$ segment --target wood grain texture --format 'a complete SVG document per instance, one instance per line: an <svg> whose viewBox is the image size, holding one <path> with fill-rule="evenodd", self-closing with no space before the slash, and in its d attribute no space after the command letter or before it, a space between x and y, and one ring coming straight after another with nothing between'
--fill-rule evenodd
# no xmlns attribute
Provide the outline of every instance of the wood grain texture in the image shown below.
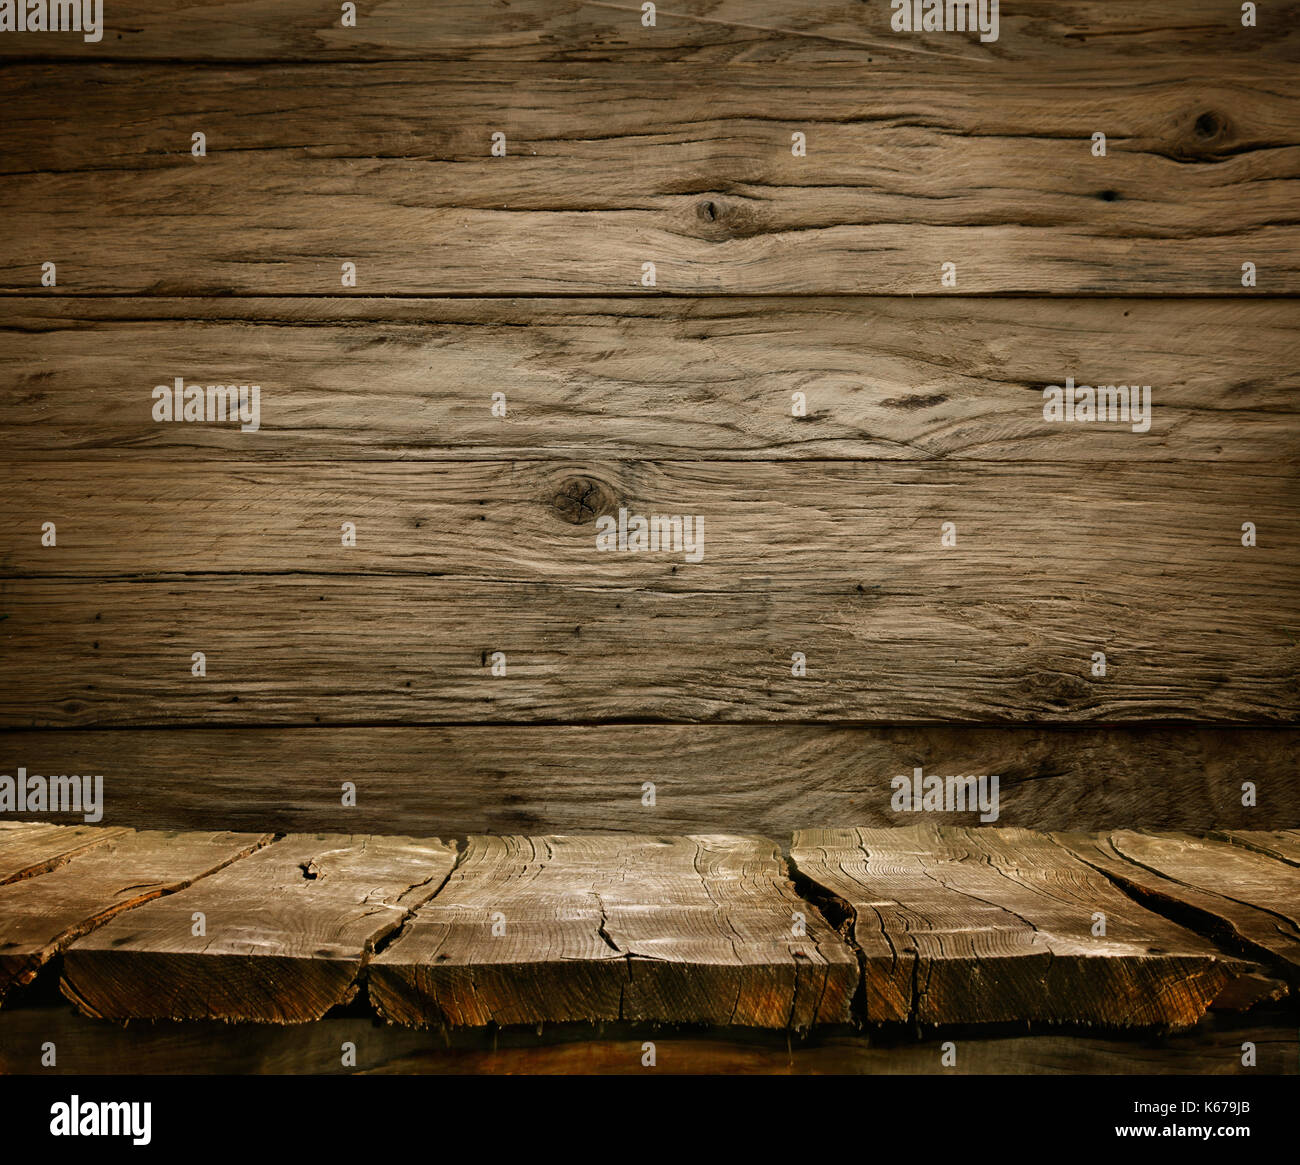
<svg viewBox="0 0 1300 1165"><path fill-rule="evenodd" d="M237 4L200 0L118 0L107 11L103 40L87 44L82 37L11 33L0 39L0 57L104 58L231 61L416 59L501 62L522 67L534 62L601 61L719 66L822 66L844 62L886 64L941 60L953 68L1014 63L1046 68L1062 62L1142 64L1174 56L1209 68L1229 61L1238 68L1257 58L1297 61L1300 7L1289 0L1270 2L1257 30L1242 28L1236 8L1211 0L1151 0L1120 6L1100 0L1018 0L1001 8L998 40L982 43L976 34L896 34L890 29L891 5L833 0L681 0L659 5L654 28L642 25L640 4L563 0L510 0L509 5L485 5L472 0L390 0L380 5L360 5L356 27L343 28L338 10L309 0L244 0Z"/></svg>
<svg viewBox="0 0 1300 1165"><path fill-rule="evenodd" d="M1168 60L1143 70L1053 68L1047 77L976 69L954 86L949 63L913 61L895 70L828 66L811 73L669 71L665 66L556 65L528 79L476 64L268 65L255 71L172 65L11 65L0 76L0 205L12 242L0 264L0 292L34 293L46 260L58 263L57 293L338 295L342 262L357 264L357 294L392 295L881 293L935 295L999 293L1223 295L1300 292L1300 227L1290 209L1300 161L1300 98L1292 89L1294 66L1254 62L1248 75L1187 77L1187 61ZM1113 144L1104 160L1092 156L1090 136L1102 126ZM1243 261L1260 269L1257 289L1242 289ZM490 157L492 132L507 134L507 156ZM792 132L807 134L807 157L791 156ZM206 133L207 157L190 155L193 131ZM942 263L957 265L956 289L941 285ZM645 262L657 267L654 289L641 286ZM52 103L78 116L51 122Z"/></svg>
<svg viewBox="0 0 1300 1165"><path fill-rule="evenodd" d="M6 432L4 459L276 460L674 459L836 459L1028 461L1290 461L1300 452L1296 401L1300 391L1300 308L1292 300L928 299L838 297L799 299L584 300L170 299L12 299L0 335L0 425ZM1086 384L1139 381L1152 386L1151 428L1139 435L1124 423L1054 424L1042 419L1042 391L1069 375ZM154 422L152 389L179 376L188 383L259 384L260 429L247 433L230 423ZM489 412L495 390L507 393L507 417ZM793 392L807 394L807 416L791 416Z"/></svg>
<svg viewBox="0 0 1300 1165"><path fill-rule="evenodd" d="M125 832L112 837L45 874L0 886L0 1000L13 987L29 983L48 960L75 940L119 914L165 894L173 893L253 851L270 840L270 834L143 832Z"/></svg>
<svg viewBox="0 0 1300 1165"><path fill-rule="evenodd" d="M971 608L1070 601L1088 612L1101 637L1121 614L1104 608L1122 597L1124 621L1160 617L1162 609L1199 624L1197 635L1217 624L1225 600L1261 626L1260 637L1286 643L1300 627L1300 513L1300 464L1222 467L1212 475L1197 465L1047 465L818 462L804 464L633 462L522 463L196 465L179 474L172 464L119 462L12 463L0 507L0 571L9 576L97 578L208 574L405 574L471 582L552 583L655 591L887 596L905 589L936 608L956 585ZM677 515L703 521L694 561L689 547L621 552L598 547L599 517L617 521L620 508L634 516ZM1255 524L1259 545L1242 547L1242 523ZM42 546L42 522L58 527L57 546ZM942 546L943 523L956 526L957 546ZM343 545L342 524L356 525L355 547Z"/></svg>
<svg viewBox="0 0 1300 1165"><path fill-rule="evenodd" d="M353 1017L331 1017L307 1025L281 1026L201 1022L116 1025L88 1019L66 1006L0 1010L0 1073L66 1075L345 1074L349 1073L484 1074L644 1074L642 1043L649 1038L657 1047L656 1074L991 1074L1024 1075L1062 1074L1254 1076L1298 1074L1300 1040L1288 1016L1228 1021L1212 1015L1190 1032L1127 1038L1112 1035L1067 1033L962 1037L957 1065L942 1067L944 1034L921 1040L884 1041L875 1029L869 1034L828 1034L822 1027L801 1038L759 1029L672 1030L646 1025L617 1032L608 1024L599 1035L588 1025L531 1029L460 1029L430 1032ZM1241 1044L1248 1040L1257 1045L1257 1066L1243 1068ZM54 1040L59 1056L54 1066L41 1065L41 1044ZM343 1067L340 1049L348 1041L357 1048L356 1068Z"/></svg>
<svg viewBox="0 0 1300 1165"><path fill-rule="evenodd" d="M35 821L32 822L0 822L0 886L48 872L76 855L128 832L121 828L101 828L90 826L67 826Z"/></svg>
<svg viewBox="0 0 1300 1165"><path fill-rule="evenodd" d="M1220 840L1245 847L1291 865L1300 866L1300 830L1229 830L1213 831L1214 840Z"/></svg>
<svg viewBox="0 0 1300 1165"><path fill-rule="evenodd" d="M473 833L720 832L739 830L785 839L795 830L849 820L876 827L901 824L890 806L892 778L921 766L926 773L998 774L1001 825L1038 829L1249 829L1262 819L1300 827L1300 756L1295 729L1232 729L1201 727L994 728L942 726L864 728L790 724L607 724L421 727L221 728L12 732L0 734L0 772L94 772L106 775L105 821L154 829L271 829L281 833L348 831L447 837ZM1250 779L1260 788L1261 808L1242 807L1242 783ZM347 779L359 789L356 806L341 808L341 782ZM933 813L929 818L945 826L969 823L968 814ZM655 806L641 803L646 781L656 784Z"/></svg>
<svg viewBox="0 0 1300 1165"><path fill-rule="evenodd" d="M1294 865L1229 844L1182 835L1152 836L1127 829L1097 836L1068 833L1060 835L1061 843L1151 906L1210 935L1222 945L1264 962L1289 978L1293 984L1300 984L1300 870Z"/></svg>
<svg viewBox="0 0 1300 1165"><path fill-rule="evenodd" d="M816 1023L847 1023L858 976L854 954L790 885L776 844L765 839L720 835L681 837L588 836L472 837L448 883L371 964L368 977L370 999L384 1018L412 1026L468 1026L626 1020L806 1029Z"/></svg>
<svg viewBox="0 0 1300 1165"><path fill-rule="evenodd" d="M103 1018L197 1019L288 1024L311 1022L355 996L358 978L377 945L396 931L415 908L438 891L455 863L456 851L438 840L332 834L288 836L178 894L148 904L73 944L64 952L62 990L85 1014ZM205 935L194 936L191 920L194 911L205 914Z"/></svg>
<svg viewBox="0 0 1300 1165"><path fill-rule="evenodd" d="M1005 560L990 600L978 600L975 580L937 551L924 574L821 598L796 588L722 593L680 593L376 576L195 578L176 581L9 580L0 584L0 686L3 727L125 725L490 723L593 720L766 721L836 720L869 723L1134 721L1164 719L1255 724L1296 721L1298 675L1289 583L1253 602L1244 565L1233 572L1238 592L1180 572L1153 579L1150 588L1095 591L1059 581L1055 594L1022 563ZM1091 654L1106 651L1108 676L1092 677ZM807 653L808 675L792 676L793 651ZM194 651L206 652L206 678L191 674ZM494 676L492 654L506 655L506 674Z"/></svg>
<svg viewBox="0 0 1300 1165"><path fill-rule="evenodd" d="M1014 829L959 829L920 826L890 829L841 828L795 832L790 862L813 895L822 894L863 957L866 1016L872 1020L924 1023L1034 1021L1088 1023L1109 1026L1191 1026L1241 970L1205 940L1136 905L1099 874L1042 835ZM1098 911L1105 915L1105 935L1093 934Z"/></svg>

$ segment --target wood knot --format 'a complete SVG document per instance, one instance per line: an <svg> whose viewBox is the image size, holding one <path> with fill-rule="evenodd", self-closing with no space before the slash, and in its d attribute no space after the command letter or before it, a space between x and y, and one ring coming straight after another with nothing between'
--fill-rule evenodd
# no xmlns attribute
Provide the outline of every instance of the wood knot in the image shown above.
<svg viewBox="0 0 1300 1165"><path fill-rule="evenodd" d="M1216 114L1212 112L1204 112L1195 120L1194 131L1196 136L1202 140L1211 140L1220 134L1224 128L1223 120Z"/></svg>
<svg viewBox="0 0 1300 1165"><path fill-rule="evenodd" d="M717 221L719 210L716 204L710 200L703 200L697 206L697 213L700 219L706 222L712 223Z"/></svg>
<svg viewBox="0 0 1300 1165"><path fill-rule="evenodd" d="M604 483L596 479L584 476L574 476L566 479L561 483L552 500L552 506L555 512L562 520L575 525L594 523L598 517L618 509L611 489Z"/></svg>

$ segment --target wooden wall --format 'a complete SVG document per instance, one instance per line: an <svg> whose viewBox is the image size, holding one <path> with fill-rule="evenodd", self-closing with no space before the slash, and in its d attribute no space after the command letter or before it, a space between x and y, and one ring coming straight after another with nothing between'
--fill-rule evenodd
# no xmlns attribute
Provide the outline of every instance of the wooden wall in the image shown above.
<svg viewBox="0 0 1300 1165"><path fill-rule="evenodd" d="M1257 28L1220 0L1022 0L1002 6L1000 36L892 33L885 0L679 0L643 26L639 4L359 2L356 27L342 27L337 4L113 0L102 42L39 33L0 35L0 427L0 773L103 773L106 825L403 833L710 830L787 835L803 826L894 824L889 779L912 770L1001 775L1001 823L1045 829L1300 827L1300 403L1299 3L1261 4ZM703 516L704 557L598 552L597 519L620 511ZM1043 388L1077 382L1151 385L1151 426L1045 421ZM154 420L152 393L182 381L260 386L259 425Z"/></svg>

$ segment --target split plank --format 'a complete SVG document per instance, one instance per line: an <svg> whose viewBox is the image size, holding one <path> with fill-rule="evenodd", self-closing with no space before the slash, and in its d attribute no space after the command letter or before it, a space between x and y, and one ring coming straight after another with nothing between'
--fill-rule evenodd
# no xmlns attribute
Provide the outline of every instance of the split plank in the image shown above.
<svg viewBox="0 0 1300 1165"><path fill-rule="evenodd" d="M270 840L270 834L143 832L124 831L47 873L0 886L0 1000L12 988L29 983L46 962L76 940L122 912L183 888L246 855Z"/></svg>
<svg viewBox="0 0 1300 1165"><path fill-rule="evenodd" d="M560 65L528 78L476 64L268 65L251 70L157 64L11 65L0 76L0 206L12 241L0 265L0 291L32 294L48 260L58 262L57 293L338 295L343 262L356 263L358 294L399 295L875 293L942 296L941 265L956 264L958 293L1245 295L1300 292L1300 226L1288 212L1300 166L1300 97L1293 89L1294 66L1254 62L1246 77L1191 76L1177 57L1147 70L1063 67L1036 78L1017 68L974 71L954 85L949 61L916 58L895 70L828 66L810 74L671 72L662 66ZM1103 125L1112 144L1104 161L1091 155L1092 133ZM1242 289L1243 261L1260 270L1258 290ZM208 155L192 157L190 133L201 125ZM807 157L791 156L793 131L807 134ZM507 155L490 156L492 132L507 134ZM78 118L51 122L52 107L78 109ZM645 262L656 265L655 287L642 285Z"/></svg>
<svg viewBox="0 0 1300 1165"><path fill-rule="evenodd" d="M66 862L79 853L126 833L126 829L58 825L41 822L0 822L0 885L43 874Z"/></svg>
<svg viewBox="0 0 1300 1165"><path fill-rule="evenodd" d="M511 0L508 8L464 0L429 5L421 0L393 0L361 10L355 27L343 27L339 13L312 0L245 0L237 5L213 0L118 0L106 10L103 38L87 43L83 36L8 32L0 41L0 57L218 61L418 59L512 63L596 61L724 66L821 66L846 62L888 64L940 59L953 68L1019 63L1042 67L1070 61L1144 63L1173 56L1212 70L1229 62L1242 70L1258 59L1300 60L1300 7L1289 0L1271 2L1258 31L1242 28L1236 9L1213 0L1155 0L1120 6L1101 0L1021 0L1000 10L996 40L981 41L978 33L894 33L891 4L853 4L840 0L679 0L659 6L653 28L642 24L641 4L593 3L589 0Z"/></svg>
<svg viewBox="0 0 1300 1165"><path fill-rule="evenodd" d="M1243 846L1292 865L1300 866L1300 829L1255 830L1215 830L1212 835L1216 839Z"/></svg>
<svg viewBox="0 0 1300 1165"><path fill-rule="evenodd" d="M1261 599L1211 580L1212 574L1158 577L1151 586L1089 594L1067 583L1054 595L1028 593L1042 587L1024 561L1001 564L1007 580L982 598L977 581L937 553L927 574L821 598L794 588L725 593L678 593L379 576L315 578L250 576L162 581L11 580L0 584L0 692L4 727L388 723L634 720L737 721L845 720L862 723L1138 721L1164 719L1253 724L1295 722L1300 671L1284 594ZM1107 653L1108 675L1092 676L1092 652ZM792 675L791 652L805 652L809 674ZM206 677L192 674L195 651L206 653ZM505 675L493 675L497 651L505 655Z"/></svg>
<svg viewBox="0 0 1300 1165"><path fill-rule="evenodd" d="M1213 936L1218 942L1277 968L1294 983L1300 983L1300 868L1229 844L1184 835L1154 836L1129 830L1119 830L1098 837L1065 832L1059 839L1076 854L1157 909Z"/></svg>
<svg viewBox="0 0 1300 1165"><path fill-rule="evenodd" d="M112 458L281 460L670 459L679 460L830 459L1030 461L1288 461L1298 457L1300 309L1292 300L1024 299L836 299L573 300L180 299L12 299L0 335L0 417L7 459ZM1074 374L1079 384L1150 384L1150 429L1138 435L1125 423L1063 424L1043 420L1042 391ZM153 421L153 389L178 377L188 384L256 384L260 387L258 431L242 432L238 423ZM507 393L507 418L490 415L492 391ZM790 413L795 391L807 395L807 415Z"/></svg>
<svg viewBox="0 0 1300 1165"><path fill-rule="evenodd" d="M764 839L721 835L684 837L471 837L456 871L438 896L417 911L400 936L372 962L368 978L370 999L385 1018L411 1026L471 1026L619 1020L726 1024L803 1030L817 1023L846 1023L858 976L855 955L792 888L776 845Z"/></svg>
<svg viewBox="0 0 1300 1165"><path fill-rule="evenodd" d="M355 996L358 978L378 943L396 931L411 911L435 893L451 871L457 853L439 839L338 835L288 836L182 892L140 908L73 944L64 954L63 992L87 1015L117 1019L143 1018L292 1024L313 1021ZM195 937L190 919L196 910L206 916L205 934Z"/></svg>
<svg viewBox="0 0 1300 1165"><path fill-rule="evenodd" d="M796 831L790 862L814 894L826 896L863 958L866 1015L871 1021L909 1021L925 1024L1036 1021L1127 1027L1186 1027L1195 1024L1225 987L1248 970L1198 936L1141 907L1096 872L1043 835L1017 829L917 826L891 829L841 828ZM1093 934L1096 913L1105 914L1105 935Z"/></svg>
<svg viewBox="0 0 1300 1165"><path fill-rule="evenodd" d="M884 727L752 724L463 725L445 726L54 730L0 733L0 771L104 773L111 791L105 819L142 828L272 830L283 833L348 831L447 837L481 833L643 833L648 825L675 834L735 831L781 837L814 823L851 821L876 827L901 824L891 807L891 779L911 772L996 774L999 778L999 824L1041 830L1138 828L1171 830L1250 829L1260 810L1241 806L1241 783L1255 780L1275 822L1300 827L1300 730L1182 726L995 728L962 726ZM341 773L359 788L356 806L340 806ZM957 812L929 814L938 825L968 824L970 817ZM645 781L656 784L653 810L641 803Z"/></svg>
<svg viewBox="0 0 1300 1165"><path fill-rule="evenodd" d="M182 472L164 462L15 463L9 466L0 511L0 571L9 576L97 578L208 574L404 574L461 580L680 591L842 594L860 589L883 595L902 588L933 604L960 585L963 604L1029 604L1068 597L1098 614L1121 595L1127 618L1203 618L1196 635L1216 625L1224 601L1256 621L1300 629L1300 516L1294 504L1300 485L1300 458L1289 464L1223 467L1211 475L1195 464L1077 466L1072 464L578 462L564 463L199 464ZM675 548L600 548L601 517L617 526L621 509L631 517L674 516L691 522L675 530ZM56 523L57 546L42 546L41 525ZM1242 524L1256 526L1258 546L1242 547ZM946 521L956 526L957 546L940 545ZM344 522L355 524L356 546L344 546Z"/></svg>

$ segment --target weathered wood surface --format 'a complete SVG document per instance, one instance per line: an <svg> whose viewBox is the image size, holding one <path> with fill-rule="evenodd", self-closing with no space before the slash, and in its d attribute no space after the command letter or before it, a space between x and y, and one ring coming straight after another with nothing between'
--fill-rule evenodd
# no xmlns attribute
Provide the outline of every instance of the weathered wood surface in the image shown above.
<svg viewBox="0 0 1300 1165"><path fill-rule="evenodd" d="M413 1026L511 1025L548 1022L634 1020L805 1029L816 1023L847 1023L859 973L853 953L790 884L776 844L765 839L720 835L684 837L472 837L448 883L371 964L367 980L371 1002L389 1020Z"/></svg>
<svg viewBox="0 0 1300 1165"><path fill-rule="evenodd" d="M1099 874L1042 835L1014 829L942 829L920 826L890 829L824 829L796 831L790 860L815 899L821 893L862 955L867 1019L930 1024L1009 1021L1080 1022L1118 1027L1194 1025L1234 978L1253 969L1233 962L1204 939L1139 906ZM1099 913L1105 916L1105 935L1094 934Z"/></svg>
<svg viewBox="0 0 1300 1165"><path fill-rule="evenodd" d="M339 9L310 0L254 0L236 5L200 0L118 0L106 10L103 39L87 44L82 36L9 33L0 39L0 57L250 61L267 60L479 60L524 67L533 62L586 61L703 65L823 66L845 62L883 64L942 61L951 68L1018 63L1042 67L1127 62L1135 66L1176 57L1206 68L1248 69L1257 59L1300 59L1300 7L1289 0L1271 0L1254 30L1242 27L1238 6L1213 0L1154 0L1118 6L1105 0L1022 0L1001 7L997 40L982 42L976 33L897 34L891 29L892 5L831 0L680 0L659 6L653 28L643 24L640 3L593 3L588 0L513 0L507 5L401 0L360 8L355 27L343 27Z"/></svg>
<svg viewBox="0 0 1300 1165"><path fill-rule="evenodd" d="M1297 978L1296 867L1249 850L1174 834L1049 835L1008 828L957 829L922 827L797 830L790 850L794 884L775 841L732 835L471 836L461 853L436 840L356 835L122 833L42 874L0 887L0 963L5 987L29 983L52 954L62 952L62 992L91 1017L307 1023L352 1000L364 978L369 1002L385 1019L415 1027L529 1026L544 1023L683 1023L800 1030L854 1021L951 1025L1039 1022L1125 1027L1188 1028L1211 1006L1239 1011L1286 996L1276 965ZM1174 923L1165 912L1213 935L1221 946ZM1204 887L1232 886L1232 899Z"/></svg>
<svg viewBox="0 0 1300 1165"><path fill-rule="evenodd" d="M1300 527L1300 459L1295 463L1263 467L1221 466L1212 475L1196 464L1075 466L994 464L621 462L535 463L197 465L182 472L163 462L18 463L8 466L1 515L0 569L10 576L98 578L211 573L410 574L455 579L690 591L834 593L903 589L935 608L957 583L969 606L1052 603L1068 593L1073 604L1086 605L1101 637L1117 634L1100 608L1121 596L1127 623L1140 594L1143 625L1152 606L1188 620L1199 637L1218 624L1223 595L1257 623L1276 621L1300 630ZM618 520L621 508L631 515L690 517L676 548L618 552L598 547L599 518ZM1259 545L1242 547L1242 523L1256 525ZM42 545L42 522L58 528L57 546ZM957 546L942 546L945 521L956 525ZM354 523L356 546L343 545L342 523ZM694 556L686 541L701 520Z"/></svg>
<svg viewBox="0 0 1300 1165"><path fill-rule="evenodd" d="M74 941L124 911L180 889L245 855L270 840L270 834L129 832L113 837L47 873L0 886L0 1000L12 987L28 984L47 961Z"/></svg>
<svg viewBox="0 0 1300 1165"><path fill-rule="evenodd" d="M793 1040L788 1033L732 1028L699 1032L630 1025L555 1027L501 1031L469 1028L431 1032L354 1017L332 1017L307 1025L281 1026L204 1022L115 1025L83 1017L68 1007L48 1006L0 1011L0 1074L177 1075L234 1073L601 1074L753 1073L774 1074L1010 1074L1212 1075L1217 1076L1296 1075L1300 1067L1300 1040L1288 1015L1248 1020L1210 1016L1191 1032L1127 1037L1052 1033L958 1037L956 1065L942 1064L949 1032L921 1040L882 1041L880 1034L823 1034L824 1028ZM53 1040L58 1054L54 1065L42 1065L42 1044ZM1256 1066L1242 1066L1242 1043L1256 1046ZM656 1044L655 1068L642 1066L646 1040ZM344 1066L343 1048L348 1042L356 1047L356 1066Z"/></svg>
<svg viewBox="0 0 1300 1165"><path fill-rule="evenodd" d="M288 836L180 893L137 909L73 944L64 954L62 990L87 1014L103 1018L198 1019L292 1024L312 1021L354 997L358 978L377 945L396 931L415 908L438 891L455 863L456 852L438 839L336 835ZM191 919L196 910L205 916L204 934L195 936Z"/></svg>
<svg viewBox="0 0 1300 1165"><path fill-rule="evenodd" d="M0 822L0 885L18 881L50 871L78 854L126 833L126 829L62 825L34 822Z"/></svg>
<svg viewBox="0 0 1300 1165"><path fill-rule="evenodd" d="M781 299L604 300L148 299L12 299L0 332L0 416L6 460L78 458L287 460L670 459L841 459L1027 461L1249 461L1261 465L1292 460L1300 447L1300 308L1292 300L1025 299L836 297ZM1140 381L1152 387L1150 430L1137 435L1124 423L1060 424L1043 420L1042 391L1069 375L1086 384ZM154 422L152 390L179 377L192 384L256 384L261 388L258 432L242 432L238 424ZM490 415L493 391L507 393L507 417ZM807 416L791 415L794 392L806 393Z"/></svg>
<svg viewBox="0 0 1300 1165"><path fill-rule="evenodd" d="M1067 574L1044 580L1025 562L999 558L983 580L935 547L919 577L883 562L894 578L886 586L870 578L833 596L762 587L739 593L685 593L375 576L194 578L171 582L44 580L0 581L0 722L3 726L296 724L640 720L789 721L832 720L868 723L1137 721L1154 718L1249 723L1296 721L1299 679L1293 587L1260 551L1233 550L1230 529L1220 550L1206 546L1200 575L1169 570L1134 589L1106 582L1105 564L1075 560L1081 572L1096 570L1097 590ZM1108 676L1092 677L1092 652L1107 653ZM1123 577L1121 539L1116 538L1112 579ZM795 651L807 655L808 675L792 675ZM195 651L206 653L206 677L192 675ZM506 675L493 675L496 652L506 656Z"/></svg>
<svg viewBox="0 0 1300 1165"><path fill-rule="evenodd" d="M34 293L47 260L58 264L57 293L338 295L344 261L357 264L357 294L773 294L875 292L926 296L996 292L1184 295L1300 292L1300 226L1287 211L1300 167L1300 97L1293 92L1294 65L1254 61L1248 74L1188 76L1189 62L1173 58L1147 69L974 70L954 85L949 61L915 57L897 68L827 66L812 73L681 71L618 64L554 65L538 78L471 64L267 65L254 71L177 65L9 65L0 76L0 207L11 242L0 264L0 292ZM1092 134L1101 129L1113 143L1105 159L1092 156ZM1243 262L1258 265L1257 289L1242 288ZM191 132L206 134L206 157L191 156ZM492 132L506 133L507 155L491 157ZM792 132L807 134L807 156L792 156ZM956 264L956 288L941 285L942 264ZM645 262L656 265L655 287L642 285ZM52 105L79 115L52 121Z"/></svg>
<svg viewBox="0 0 1300 1165"><path fill-rule="evenodd" d="M1235 729L1187 726L1057 728L942 726L868 728L794 724L604 724L286 728L214 728L13 732L0 734L0 772L96 772L110 784L104 820L154 828L272 829L282 833L348 831L462 837L470 833L717 832L736 830L782 838L814 822L852 821L877 827L901 823L890 807L892 777L913 772L998 774L1001 825L1040 829L1249 829L1262 820L1300 826L1300 736L1295 729ZM1242 806L1242 783L1256 782L1265 808ZM342 809L340 785L346 775L358 788L357 805ZM968 824L968 814L932 813L936 824ZM654 808L641 803L647 780L657 787Z"/></svg>
<svg viewBox="0 0 1300 1165"><path fill-rule="evenodd" d="M1294 983L1300 984L1300 870L1294 865L1229 844L1182 835L1153 836L1127 829L1097 836L1069 833L1060 835L1061 843L1154 908L1214 937L1218 943L1278 969Z"/></svg>
<svg viewBox="0 0 1300 1165"><path fill-rule="evenodd" d="M1212 835L1217 840L1221 840L1253 850L1289 864L1300 866L1300 830L1247 830L1215 830Z"/></svg>
<svg viewBox="0 0 1300 1165"><path fill-rule="evenodd" d="M1122 596L1127 621L1140 594L1144 616L1157 605L1185 619L1201 608L1197 637L1217 624L1224 594L1259 623L1275 620L1300 629L1300 514L1300 463L1265 467L1223 466L1211 475L1198 465L1106 465L1081 473L1075 465L817 463L534 463L197 465L180 474L172 463L94 462L11 464L0 509L0 568L9 576L137 577L164 574L409 574L456 579L691 591L797 590L802 594L905 588L934 607L960 582L963 605L1025 604L1081 596L1094 620L1105 601ZM673 515L703 522L693 562L689 545L642 552L602 550L596 541L601 516L617 521L621 509L634 516ZM1242 522L1257 527L1259 546L1242 547ZM42 546L42 522L56 524L58 545ZM956 526L957 546L941 545L945 521ZM356 546L343 545L343 522L355 523ZM1104 616L1097 634L1113 635Z"/></svg>

